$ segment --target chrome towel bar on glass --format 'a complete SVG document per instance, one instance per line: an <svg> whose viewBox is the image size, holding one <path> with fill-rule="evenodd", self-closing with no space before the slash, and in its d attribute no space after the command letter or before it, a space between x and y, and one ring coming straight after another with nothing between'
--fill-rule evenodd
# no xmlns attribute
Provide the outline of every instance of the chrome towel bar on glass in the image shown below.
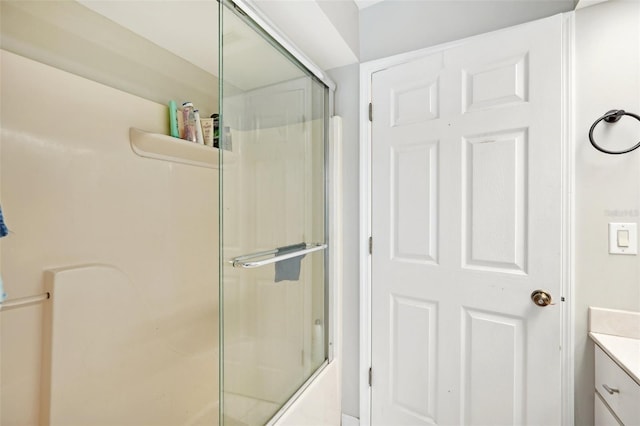
<svg viewBox="0 0 640 426"><path fill-rule="evenodd" d="M307 243L305 248L300 250L279 255L265 259L254 261L250 260L276 254L278 249L271 250L240 256L233 259L229 262L235 267L248 268L255 268L300 256L317 251L326 249L328 244L318 243Z"/></svg>

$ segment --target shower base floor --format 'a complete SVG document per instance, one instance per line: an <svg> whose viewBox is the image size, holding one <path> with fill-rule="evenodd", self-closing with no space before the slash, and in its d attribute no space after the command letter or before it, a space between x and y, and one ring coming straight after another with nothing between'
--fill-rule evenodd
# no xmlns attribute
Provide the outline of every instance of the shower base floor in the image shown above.
<svg viewBox="0 0 640 426"><path fill-rule="evenodd" d="M244 426L263 425L266 419L270 418L277 412L280 407L278 404L268 401L237 394L229 393L225 393L225 407L224 422L225 426Z"/></svg>

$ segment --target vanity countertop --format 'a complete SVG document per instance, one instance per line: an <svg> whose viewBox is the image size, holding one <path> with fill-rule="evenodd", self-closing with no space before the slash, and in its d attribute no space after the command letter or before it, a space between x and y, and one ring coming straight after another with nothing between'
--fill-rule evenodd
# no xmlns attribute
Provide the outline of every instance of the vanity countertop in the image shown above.
<svg viewBox="0 0 640 426"><path fill-rule="evenodd" d="M640 385L640 312L618 310L589 307L589 337L622 368L634 381Z"/></svg>
<svg viewBox="0 0 640 426"><path fill-rule="evenodd" d="M594 332L590 332L589 335L593 341L619 365L625 372L631 376L634 381L640 385L640 339L613 335Z"/></svg>

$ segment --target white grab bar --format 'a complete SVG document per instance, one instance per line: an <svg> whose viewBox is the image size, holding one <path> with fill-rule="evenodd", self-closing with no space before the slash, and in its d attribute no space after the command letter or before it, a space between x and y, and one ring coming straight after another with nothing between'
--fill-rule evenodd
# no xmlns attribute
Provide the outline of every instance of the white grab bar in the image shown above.
<svg viewBox="0 0 640 426"><path fill-rule="evenodd" d="M4 310L15 308L36 303L49 299L51 297L49 292L47 292L42 294L20 298L6 300L0 303L0 312Z"/></svg>

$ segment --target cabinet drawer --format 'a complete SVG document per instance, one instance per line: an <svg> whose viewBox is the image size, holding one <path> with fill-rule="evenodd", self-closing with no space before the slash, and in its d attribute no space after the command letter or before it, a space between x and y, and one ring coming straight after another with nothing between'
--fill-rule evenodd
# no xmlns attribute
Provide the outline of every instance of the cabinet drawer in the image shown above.
<svg viewBox="0 0 640 426"><path fill-rule="evenodd" d="M596 345L595 350L595 386L598 393L609 406L624 425L631 426L635 426L640 425L640 386L625 372L600 348ZM613 393L605 389L606 385Z"/></svg>
<svg viewBox="0 0 640 426"><path fill-rule="evenodd" d="M618 426L621 424L619 422L604 403L601 398L597 392L595 392L594 397L594 426Z"/></svg>

